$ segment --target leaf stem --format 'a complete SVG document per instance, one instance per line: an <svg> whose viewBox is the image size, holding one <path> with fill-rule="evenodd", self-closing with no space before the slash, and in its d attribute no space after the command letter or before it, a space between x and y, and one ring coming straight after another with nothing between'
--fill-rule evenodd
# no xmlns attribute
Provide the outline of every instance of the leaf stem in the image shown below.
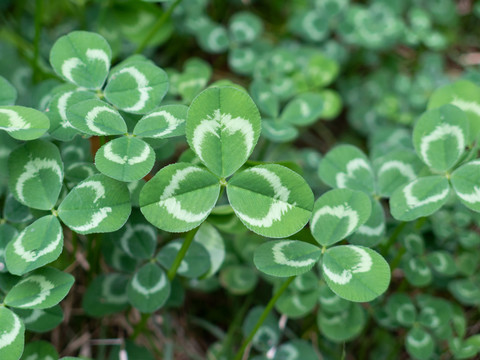
<svg viewBox="0 0 480 360"><path fill-rule="evenodd" d="M167 21L170 17L176 7L180 4L182 0L175 0L170 6L161 16L157 21L152 27L140 44L137 48L135 52L135 54L137 54L142 53L144 49L145 49L149 42L156 33Z"/></svg>
<svg viewBox="0 0 480 360"><path fill-rule="evenodd" d="M186 234L185 239L179 251L176 256L172 265L167 274L169 280L172 281L175 277L176 273L192 242L199 228L199 226L191 230Z"/></svg>
<svg viewBox="0 0 480 360"><path fill-rule="evenodd" d="M142 313L141 318L141 319L137 324L134 329L134 331L131 337L132 340L134 340L142 333L145 328L148 321L151 315L152 314L146 313Z"/></svg>
<svg viewBox="0 0 480 360"><path fill-rule="evenodd" d="M276 293L272 297L262 313L255 326L252 330L247 338L243 343L241 347L235 356L234 360L241 360L247 347L253 339L256 333L262 325L263 323L274 306L276 302L285 291L291 283L295 278L297 276L292 276L285 281Z"/></svg>

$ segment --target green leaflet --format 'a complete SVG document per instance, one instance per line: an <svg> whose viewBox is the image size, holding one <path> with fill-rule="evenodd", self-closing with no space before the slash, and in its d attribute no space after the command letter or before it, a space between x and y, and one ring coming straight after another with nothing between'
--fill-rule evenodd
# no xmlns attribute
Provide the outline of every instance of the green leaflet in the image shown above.
<svg viewBox="0 0 480 360"><path fill-rule="evenodd" d="M371 195L374 191L374 181L373 172L369 161L365 154L355 147L351 145L340 145L329 151L320 163L318 173L320 177L324 182L332 187L339 188L346 188L363 191Z"/></svg>
<svg viewBox="0 0 480 360"><path fill-rule="evenodd" d="M460 199L462 203L473 211L480 212L480 160L474 160L463 165L453 172L451 178L451 184L456 194Z"/></svg>
<svg viewBox="0 0 480 360"><path fill-rule="evenodd" d="M301 176L288 168L274 164L268 164L252 167L237 174L228 182L227 189L228 199L236 214L249 229L263 236L275 238L287 237L302 229L310 217L314 199L312 190Z"/></svg>
<svg viewBox="0 0 480 360"><path fill-rule="evenodd" d="M122 359L125 353L126 359L137 360L155 360L155 359L147 348L143 346L137 345L131 340L126 339L124 345L120 346L121 345L116 345L111 348L110 355L105 359L112 360L117 360ZM73 358L71 359L63 358L60 360L83 360L81 359Z"/></svg>
<svg viewBox="0 0 480 360"><path fill-rule="evenodd" d="M118 108L128 113L141 114L146 114L158 107L161 101L167 92L168 88L168 78L166 73L152 62L147 60L127 59L112 69L110 74L107 86L105 88L105 96L108 101Z"/></svg>
<svg viewBox="0 0 480 360"><path fill-rule="evenodd" d="M329 249L323 254L322 269L324 278L330 288L339 296L350 301L359 302L367 302L376 298L385 292L390 282L390 269L388 264L382 256L369 248L351 245L337 246Z"/></svg>
<svg viewBox="0 0 480 360"><path fill-rule="evenodd" d="M324 56L320 52L311 57L307 65L305 76L307 83L313 88L319 87L323 87L327 86L336 78L339 71L339 66L336 61Z"/></svg>
<svg viewBox="0 0 480 360"><path fill-rule="evenodd" d="M73 127L77 129L81 132L90 135L96 135L100 136L105 135L121 135L127 133L127 127L123 118L113 107L105 102L98 99L91 99L87 100L81 101L67 108L67 117Z"/></svg>
<svg viewBox="0 0 480 360"><path fill-rule="evenodd" d="M277 350L275 355L274 360L288 359L289 360L317 360L318 356L315 349L313 348L312 344L305 340L299 339L295 339L290 341L286 342L279 346Z"/></svg>
<svg viewBox="0 0 480 360"><path fill-rule="evenodd" d="M281 335L278 323L278 318L271 312L270 312L252 340L252 344L254 348L261 352L267 352L271 347L275 346L279 343ZM242 327L242 333L244 337L248 336L255 326L260 316L264 310L264 307L260 306L256 306L250 310L244 320Z"/></svg>
<svg viewBox="0 0 480 360"><path fill-rule="evenodd" d="M39 219L27 227L13 240L8 244L5 255L6 259L6 264L9 272L16 275L22 275L36 269L57 259L61 254L63 247L63 231L59 221L55 216L49 215Z"/></svg>
<svg viewBox="0 0 480 360"><path fill-rule="evenodd" d="M424 360L430 359L434 352L435 346L432 336L427 332L420 327L413 327L407 334L405 342L406 348L409 354L416 359Z"/></svg>
<svg viewBox="0 0 480 360"><path fill-rule="evenodd" d="M32 140L41 137L49 129L50 125L48 117L40 111L34 109L21 106L0 106L0 130L5 130L12 138L19 140Z"/></svg>
<svg viewBox="0 0 480 360"><path fill-rule="evenodd" d="M17 237L18 233L17 229L10 225L6 223L0 225L0 273L4 273L8 271L6 266L5 257L5 253L8 243Z"/></svg>
<svg viewBox="0 0 480 360"><path fill-rule="evenodd" d="M31 359L40 360L58 360L59 356L53 345L45 341L34 341L26 345L24 352L22 356L22 360L27 360Z"/></svg>
<svg viewBox="0 0 480 360"><path fill-rule="evenodd" d="M371 213L367 221L356 230L351 236L348 240L351 244L355 245L359 245L368 247L372 247L377 245L384 238L386 230L385 215L383 207L381 203L375 198L370 199L371 203Z"/></svg>
<svg viewBox="0 0 480 360"><path fill-rule="evenodd" d="M4 307L0 307L0 319L3 319L0 323L0 357L5 360L18 360L22 355L24 348L24 338L25 328L23 323L18 316L8 309Z"/></svg>
<svg viewBox="0 0 480 360"><path fill-rule="evenodd" d="M150 172L154 165L155 159L155 154L153 149L144 140L129 136L124 136L108 142L97 151L95 158L95 165L100 172L110 177L120 181L129 182L140 180Z"/></svg>
<svg viewBox="0 0 480 360"><path fill-rule="evenodd" d="M88 315L95 317L100 317L122 311L128 307L128 299L126 291L128 279L126 276L119 274L112 273L110 274L102 274L94 279L89 285L85 294L82 300L82 307Z"/></svg>
<svg viewBox="0 0 480 360"><path fill-rule="evenodd" d="M157 232L156 228L146 222L137 210L133 212L129 220L122 229L115 233L112 237L116 243L116 245L122 249L128 256L138 259L150 259L154 254L157 243Z"/></svg>
<svg viewBox="0 0 480 360"><path fill-rule="evenodd" d="M25 325L26 329L33 332L43 333L51 330L58 326L64 319L62 309L59 304L47 309L14 309L15 313L21 317L22 321Z"/></svg>
<svg viewBox="0 0 480 360"><path fill-rule="evenodd" d="M319 93L322 98L323 105L323 109L321 114L321 118L327 120L331 120L336 118L340 113L342 109L342 99L339 94L335 91L330 89L324 89Z"/></svg>
<svg viewBox="0 0 480 360"><path fill-rule="evenodd" d="M321 245L326 246L332 245L347 237L367 221L371 213L371 200L365 193L348 189L334 189L324 194L315 202L310 223L310 227L312 234L317 242Z"/></svg>
<svg viewBox="0 0 480 360"><path fill-rule="evenodd" d="M275 120L265 119L262 122L262 136L271 141L276 142L286 142L291 141L298 137L299 132L296 127L291 125L291 124Z"/></svg>
<svg viewBox="0 0 480 360"><path fill-rule="evenodd" d="M17 97L17 91L15 87L11 84L2 76L0 76L0 106L13 105L15 104Z"/></svg>
<svg viewBox="0 0 480 360"><path fill-rule="evenodd" d="M138 270L129 281L127 288L127 295L132 306L144 313L150 313L155 311L162 307L170 295L170 283L164 271L157 265L153 263L147 263Z"/></svg>
<svg viewBox="0 0 480 360"><path fill-rule="evenodd" d="M416 179L424 166L423 164L415 153L406 149L388 152L386 155L376 158L373 163L377 179L378 187L378 193L384 197L390 197L396 189Z"/></svg>
<svg viewBox="0 0 480 360"><path fill-rule="evenodd" d="M472 279L464 278L452 280L448 284L448 289L455 298L462 304L472 306L476 306L480 304L480 288Z"/></svg>
<svg viewBox="0 0 480 360"><path fill-rule="evenodd" d="M255 78L252 82L249 89L251 95L261 112L269 117L273 118L277 118L279 113L280 103L278 98L271 92L268 84L262 80Z"/></svg>
<svg viewBox="0 0 480 360"><path fill-rule="evenodd" d="M101 174L97 174L89 177L72 189L59 206L58 211L59 216L64 223L71 229L76 232L82 234L87 234L99 232L112 232L117 230L123 226L131 213L130 195L126 185Z"/></svg>
<svg viewBox="0 0 480 360"><path fill-rule="evenodd" d="M425 164L426 164L432 169L438 171L446 171L453 167L465 150L465 146L469 144L469 125L466 114L461 110L455 106L448 104L441 107L430 110L423 114L415 125L413 133L413 140L416 152Z"/></svg>
<svg viewBox="0 0 480 360"><path fill-rule="evenodd" d="M431 270L424 259L410 256L405 256L402 260L403 262L402 267L404 271L406 278L411 285L418 287L423 287L429 285L432 281L432 274Z"/></svg>
<svg viewBox="0 0 480 360"><path fill-rule="evenodd" d="M255 250L254 259L255 266L261 271L269 275L279 277L288 277L302 274L310 270L320 258L322 250L318 247L305 242L294 240L276 240L264 243Z"/></svg>
<svg viewBox="0 0 480 360"><path fill-rule="evenodd" d="M205 169L185 163L176 163L163 168L142 188L140 195L140 202L141 210L147 220L160 229L171 232L182 232L190 230L202 223L211 211L217 200L220 189L220 185L218 179Z"/></svg>
<svg viewBox="0 0 480 360"><path fill-rule="evenodd" d="M260 18L250 12L242 11L243 12L238 12L230 18L228 26L231 40L239 44L246 44L251 43L258 38L258 37L263 31L263 24Z"/></svg>
<svg viewBox="0 0 480 360"><path fill-rule="evenodd" d="M246 92L227 86L225 87L213 87L203 91L194 99L187 113L186 134L189 145L195 152L203 163L215 174L220 177L226 177L234 173L239 167L243 165L251 154L259 138L261 121L259 112L255 104Z"/></svg>
<svg viewBox="0 0 480 360"><path fill-rule="evenodd" d="M3 217L10 222L19 224L20 223L25 223L33 219L33 215L32 214L31 209L17 201L11 193L8 193L5 202L3 212Z"/></svg>
<svg viewBox="0 0 480 360"><path fill-rule="evenodd" d="M320 285L319 294L318 300L320 305L323 312L331 313L333 314L342 312L346 310L350 307L351 302L348 301L340 297L336 294L324 283Z"/></svg>
<svg viewBox="0 0 480 360"><path fill-rule="evenodd" d="M12 307L27 309L44 309L49 308L59 303L68 293L74 282L74 277L71 275L50 267L44 267L30 273L16 284L8 293L5 299L5 304Z"/></svg>
<svg viewBox="0 0 480 360"><path fill-rule="evenodd" d="M63 164L58 148L52 143L41 140L26 143L12 152L9 158L9 188L11 192L19 202L32 208L44 210L50 210L56 203L61 190L64 175Z"/></svg>
<svg viewBox="0 0 480 360"><path fill-rule="evenodd" d="M229 41L228 34L226 30L223 26L213 24L209 24L198 31L197 36L198 43L202 49L210 53L221 53L225 51L229 45Z"/></svg>
<svg viewBox="0 0 480 360"><path fill-rule="evenodd" d="M244 47L242 48L234 48L229 51L228 56L228 62L229 66L233 72L244 75L250 75L254 71L257 60L258 61L259 57L258 53L251 47Z"/></svg>
<svg viewBox="0 0 480 360"><path fill-rule="evenodd" d="M452 84L446 85L434 91L428 102L428 110L440 107L445 104L451 104L459 108L465 112L469 121L470 135L467 143L469 143L477 138L480 131L480 88L473 83L465 80L459 80Z"/></svg>
<svg viewBox="0 0 480 360"><path fill-rule="evenodd" d="M428 216L432 214L442 207L447 200L450 193L450 188L447 178L440 176L430 176L417 179L397 189L392 195L390 199L390 210L393 217L398 220L405 221L410 221L423 216Z"/></svg>
<svg viewBox="0 0 480 360"><path fill-rule="evenodd" d="M205 274L210 268L210 259L209 254L203 245L197 242L193 242L188 249L177 271L178 274L189 278L197 278ZM169 243L163 247L156 256L156 260L166 269L170 269L173 264L174 260L182 245L184 240L182 239L178 239Z"/></svg>
<svg viewBox="0 0 480 360"><path fill-rule="evenodd" d="M300 126L305 126L310 125L320 118L324 107L323 102L323 98L320 93L308 92L295 96L286 106L281 115L281 119L286 122Z"/></svg>
<svg viewBox="0 0 480 360"><path fill-rule="evenodd" d="M70 84L65 84L60 87L61 89L52 98L48 107L45 112L50 121L50 125L49 134L56 139L63 141L70 141L78 134L78 130L74 128L68 116L67 109L78 103L88 100L96 99L95 95L91 92L83 90L82 89ZM86 123L85 118L80 121Z"/></svg>
<svg viewBox="0 0 480 360"><path fill-rule="evenodd" d="M225 244L222 236L218 230L207 222L203 222L195 235L194 240L204 246L208 253L211 265L209 270L204 276L205 278L209 278L217 272L223 264L226 254Z"/></svg>
<svg viewBox="0 0 480 360"><path fill-rule="evenodd" d="M298 319L303 317L313 310L313 309L317 304L319 290L315 289L308 291L300 291L292 287L286 288L286 290L278 300L275 306L278 312L289 317L293 319Z"/></svg>
<svg viewBox="0 0 480 360"><path fill-rule="evenodd" d="M100 89L104 83L109 71L111 59L111 50L109 45L103 37L94 33L82 31L74 31L58 39L53 46L50 53L50 62L55 72L68 81L76 85L89 89Z"/></svg>
<svg viewBox="0 0 480 360"><path fill-rule="evenodd" d="M388 298L387 303L385 309L389 316L402 326L411 327L417 319L417 312L415 307L412 301L408 295L404 293L395 293Z"/></svg>
<svg viewBox="0 0 480 360"><path fill-rule="evenodd" d="M185 133L185 124L188 107L184 105L165 105L156 109L150 113L142 117L138 122L134 129L133 134L140 137L145 137L159 139L164 139L172 137L184 135Z"/></svg>
<svg viewBox="0 0 480 360"><path fill-rule="evenodd" d="M431 268L438 274L445 276L451 276L455 275L457 271L457 267L454 260L453 256L449 252L442 250L430 252L427 256L427 261Z"/></svg>
<svg viewBox="0 0 480 360"><path fill-rule="evenodd" d="M342 343L358 336L362 331L366 323L367 318L363 309L360 304L350 303L347 309L341 312L335 313L329 313L321 311L318 311L317 316L317 324L322 334L328 339L336 343Z"/></svg>
<svg viewBox="0 0 480 360"><path fill-rule="evenodd" d="M256 286L258 282L258 273L252 267L244 265L231 265L225 267L220 270L220 274L219 279L223 287L230 293L236 295L244 295L249 293L253 291Z"/></svg>

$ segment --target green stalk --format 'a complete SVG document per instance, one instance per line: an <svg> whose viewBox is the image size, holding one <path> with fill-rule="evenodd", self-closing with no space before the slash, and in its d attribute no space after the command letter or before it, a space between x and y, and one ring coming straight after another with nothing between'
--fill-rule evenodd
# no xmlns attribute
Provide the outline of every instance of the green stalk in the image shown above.
<svg viewBox="0 0 480 360"><path fill-rule="evenodd" d="M39 66L39 53L40 41L42 22L43 0L36 0L35 15L34 19L35 27L34 43L33 66L34 64L33 73L34 82L38 82L40 80L41 70Z"/></svg>
<svg viewBox="0 0 480 360"><path fill-rule="evenodd" d="M167 21L170 17L175 8L179 5L182 0L175 0L170 6L162 15L152 27L143 40L137 48L134 54L138 54L143 52L149 42L159 29L163 28L162 27Z"/></svg>
<svg viewBox="0 0 480 360"><path fill-rule="evenodd" d="M134 329L134 331L131 337L132 340L134 340L142 333L145 328L148 321L151 315L152 314L147 314L145 313L141 315L141 320L137 324Z"/></svg>
<svg viewBox="0 0 480 360"><path fill-rule="evenodd" d="M266 307L262 313L255 326L247 338L243 343L240 349L235 356L234 360L241 360L247 347L253 339L256 333L262 325L265 320L279 298L283 294L290 284L295 278L295 276L292 276L285 281L280 288L274 295L270 300Z"/></svg>
<svg viewBox="0 0 480 360"><path fill-rule="evenodd" d="M190 246L193 241L194 237L197 232L199 228L199 226L189 231L187 234L180 250L177 254L172 265L167 274L169 280L172 281L175 277L177 271Z"/></svg>

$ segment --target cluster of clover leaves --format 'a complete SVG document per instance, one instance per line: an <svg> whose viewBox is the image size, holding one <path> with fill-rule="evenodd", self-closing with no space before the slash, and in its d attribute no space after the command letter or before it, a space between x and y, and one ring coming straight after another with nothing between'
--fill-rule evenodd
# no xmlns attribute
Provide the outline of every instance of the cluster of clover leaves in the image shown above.
<svg viewBox="0 0 480 360"><path fill-rule="evenodd" d="M14 105L15 93L7 82L1 82L3 98L0 108L0 128L20 142L11 153L8 162L8 188L15 201L35 211L37 219L20 231L7 223L0 224L0 244L9 281L2 280L2 304L0 308L0 358L8 360L18 360L23 354L25 329L50 329L58 324L63 315L58 303L66 296L74 283L74 277L49 265L62 254L64 236L62 224L76 234L115 233L123 251L136 261L121 265L113 252L109 261L119 269L131 268L128 274L103 274L94 280L83 300L86 311L95 317L122 310L131 305L144 313L153 313L172 299L176 273L191 278L211 276L220 268L223 258L217 257L214 227L205 222L208 217L224 213L233 214L252 232L274 240L265 242L254 250L254 265L264 274L285 279L267 307L251 317L259 320L247 327L246 340L238 353L238 359L269 314L270 309L291 283L301 291L307 292L308 272L318 263L326 284L321 293L324 303L330 297L356 302L370 302L384 293L390 282L391 270L384 257L369 247L378 243L386 230L384 210L380 198L390 198L391 215L402 222L433 214L444 205L452 192L469 209L480 212L480 163L475 159L478 124L461 109L472 105L442 98L418 120L412 135L416 152L395 152L379 158L372 164L360 150L350 145L341 145L327 153L319 168L320 179L333 188L315 201L313 192L302 176L287 167L277 164L247 162L257 143L262 129L260 112L246 91L238 86L211 86L197 95L189 105L161 104L170 84L166 72L141 55L131 56L110 70L111 50L106 40L94 33L73 32L58 39L50 52L50 63L57 74L69 83L56 87L46 112ZM77 135L111 137L95 154L95 166L86 164L76 174L77 181L66 182L64 161L57 142L72 142ZM145 184L142 180L155 166L155 141L185 135L193 156L162 168ZM364 316L359 305L346 302L334 310L320 313L319 324L329 326L342 317L328 315L342 308L357 318ZM187 233L184 238L171 241L155 253L157 245L157 228L168 233ZM416 327L407 339L412 353L424 351L414 348L425 345ZM291 238L308 224L313 242ZM349 236L350 245L338 244ZM133 203L141 209L132 212Z"/></svg>

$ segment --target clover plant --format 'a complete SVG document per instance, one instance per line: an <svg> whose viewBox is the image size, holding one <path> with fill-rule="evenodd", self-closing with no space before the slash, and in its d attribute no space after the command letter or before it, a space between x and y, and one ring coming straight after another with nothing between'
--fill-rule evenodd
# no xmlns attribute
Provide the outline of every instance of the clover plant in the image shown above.
<svg viewBox="0 0 480 360"><path fill-rule="evenodd" d="M201 359L303 360L326 359L471 359L480 355L480 340L477 329L480 299L480 158L480 80L474 47L480 6L468 2L311 0L292 2L211 1L207 0L36 2L6 0L0 9L0 360L62 359L146 360L184 358Z"/></svg>

